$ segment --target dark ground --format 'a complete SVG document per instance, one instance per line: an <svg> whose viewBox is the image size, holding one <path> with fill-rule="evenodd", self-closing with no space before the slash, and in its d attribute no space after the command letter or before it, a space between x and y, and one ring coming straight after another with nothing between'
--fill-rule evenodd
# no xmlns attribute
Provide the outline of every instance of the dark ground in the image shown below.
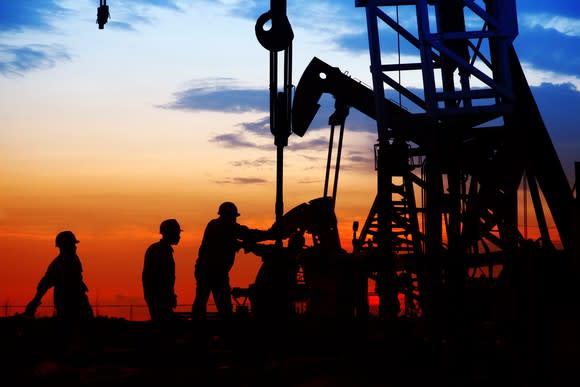
<svg viewBox="0 0 580 387"><path fill-rule="evenodd" d="M51 318L30 319L18 316L0 319L3 360L1 382L3 386L309 386L424 386L429 385L462 386L537 385L542 380L547 385L577 385L580 360L578 345L578 319L560 321L542 346L505 338L493 324L479 324L463 330L452 339L432 339L426 333L420 320L400 320L389 324L374 318L364 322L339 324L331 321L314 321L303 318L283 325L278 323L261 324L248 317L237 317L227 324L214 319L197 325L185 320L174 325L167 336L157 337L149 322L132 322L121 319L97 318L88 341L75 343L63 348L56 322Z"/></svg>

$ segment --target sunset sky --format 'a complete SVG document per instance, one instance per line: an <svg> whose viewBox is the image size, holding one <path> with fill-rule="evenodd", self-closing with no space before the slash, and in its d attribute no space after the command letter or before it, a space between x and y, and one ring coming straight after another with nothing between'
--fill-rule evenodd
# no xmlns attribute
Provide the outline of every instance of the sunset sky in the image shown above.
<svg viewBox="0 0 580 387"><path fill-rule="evenodd" d="M84 266L91 301L106 304L143 303L140 279L144 251L149 244L159 239L158 225L165 218L177 218L185 231L175 251L179 303L191 304L194 292L193 266L205 224L216 215L221 201L235 201L241 214L239 222L251 227L268 228L274 220L275 184L275 148L268 126L268 53L258 42L253 31L257 17L269 9L269 0L108 0L112 17L102 31L95 25L97 0L0 0L0 304L24 304L33 296L36 284L57 252L53 238L60 230L71 229L81 241L77 249ZM580 2L565 0L521 0L517 1L519 32L514 44L549 132L572 186L574 161L580 161ZM294 31L293 80L295 84L314 55L370 85L369 58L364 8L356 8L353 0L288 0L288 15ZM373 145L377 138L374 123L354 111L347 120L337 210L344 247L349 251L352 221L364 222L375 194ZM327 118L333 102L329 100L305 137L291 136L285 152L285 210L322 195L328 136ZM232 286L246 286L252 282L260 261L255 257L239 253L232 275ZM43 303L52 303L48 294Z"/></svg>

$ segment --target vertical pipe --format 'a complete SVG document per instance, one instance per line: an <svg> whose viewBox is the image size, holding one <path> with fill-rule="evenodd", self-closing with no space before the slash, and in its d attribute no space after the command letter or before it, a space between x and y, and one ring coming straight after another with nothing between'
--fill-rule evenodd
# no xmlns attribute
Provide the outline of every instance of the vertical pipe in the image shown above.
<svg viewBox="0 0 580 387"><path fill-rule="evenodd" d="M335 125L331 125L330 132L329 144L327 157L327 161L325 175L324 188L323 197L327 197L328 195L328 189L330 170L331 166L332 152L334 140L334 135Z"/></svg>
<svg viewBox="0 0 580 387"><path fill-rule="evenodd" d="M344 129L344 120L340 126L339 137L335 170L333 190L332 199L332 206L334 210L336 200L338 181L339 174L340 168L341 155L343 139Z"/></svg>

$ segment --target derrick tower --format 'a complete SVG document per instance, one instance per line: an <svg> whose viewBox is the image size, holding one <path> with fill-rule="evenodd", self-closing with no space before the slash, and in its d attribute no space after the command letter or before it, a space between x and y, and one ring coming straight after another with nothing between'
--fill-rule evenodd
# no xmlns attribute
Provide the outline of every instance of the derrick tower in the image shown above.
<svg viewBox="0 0 580 387"><path fill-rule="evenodd" d="M475 300L469 298L472 279L497 277L503 268L530 264L528 256L518 259L524 250L533 249L546 260L543 264L564 270L571 264L568 252L572 243L573 199L572 191L526 80L513 45L518 32L515 0L405 0L357 0L355 6L365 8L366 14L378 138L376 146L377 196L356 244L363 250L377 249L386 254L416 279L423 312L436 320L455 309L472 307ZM527 237L527 213L523 225L519 218L524 198L519 193L523 183L529 192L539 233L533 247ZM387 110L384 100L398 95L398 105L411 112L402 118L400 110ZM404 79L420 79L422 88L405 86ZM398 53L396 57L386 55L382 50L392 51L395 46ZM549 213L558 232L549 231Z"/></svg>
<svg viewBox="0 0 580 387"><path fill-rule="evenodd" d="M471 312L491 318L498 308L495 304L504 298L497 289L502 287L513 293L517 287L526 285L513 280L517 273L537 273L547 268L542 274L550 289L561 288L560 283L573 281L562 278L561 273L573 273L574 264L571 252L574 224L573 214L574 202L573 193L534 99L513 45L518 33L516 0L356 0L354 5L366 11L372 90L315 57L296 86L292 111L292 131L302 137L319 108L318 101L322 93L331 93L336 99L335 106L353 107L375 120L378 138L375 148L377 183L376 197L360 233L353 240L354 253L374 257L370 278L382 283L381 278L399 278L398 287L407 289L410 304L435 327L452 326ZM527 223L537 225L538 235L527 235ZM382 302L394 298L386 294Z"/></svg>

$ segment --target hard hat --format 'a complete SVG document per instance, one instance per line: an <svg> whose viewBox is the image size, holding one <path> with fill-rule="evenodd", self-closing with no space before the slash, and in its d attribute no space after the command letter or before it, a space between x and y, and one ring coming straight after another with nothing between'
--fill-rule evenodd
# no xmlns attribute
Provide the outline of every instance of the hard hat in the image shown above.
<svg viewBox="0 0 580 387"><path fill-rule="evenodd" d="M240 216L240 215L235 204L231 202L224 202L219 206L218 213L219 215L232 216L236 217Z"/></svg>
<svg viewBox="0 0 580 387"><path fill-rule="evenodd" d="M160 234L165 235L165 234L179 231L183 231L180 226L176 219L167 219L160 223Z"/></svg>
<svg viewBox="0 0 580 387"><path fill-rule="evenodd" d="M79 240L77 240L73 232L66 230L68 231L63 231L57 234L56 238L55 239L55 243L57 247L61 247L65 245L67 245L79 243Z"/></svg>

